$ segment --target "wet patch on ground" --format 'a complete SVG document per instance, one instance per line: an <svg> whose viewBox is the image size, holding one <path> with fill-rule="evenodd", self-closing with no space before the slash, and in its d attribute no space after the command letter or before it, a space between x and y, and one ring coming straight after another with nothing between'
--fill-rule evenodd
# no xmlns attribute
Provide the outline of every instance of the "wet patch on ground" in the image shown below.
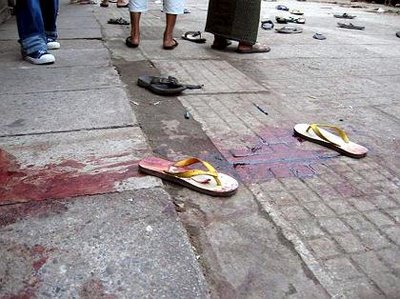
<svg viewBox="0 0 400 299"><path fill-rule="evenodd" d="M128 159L116 160L112 158L128 157L130 153L120 154L116 156L94 157L81 161L71 160L64 160L39 167L32 165L25 166L20 165L16 158L10 154L0 149L0 205L8 204L18 202L38 201L48 199L58 199L114 192L117 185L121 182L132 177L139 177L137 161Z"/></svg>
<svg viewBox="0 0 400 299"><path fill-rule="evenodd" d="M302 178L311 177L317 174L316 170L312 166L316 164L325 163L330 159L338 156L339 154L333 151L303 149L301 145L303 139L294 137L290 129L266 127L257 133L258 138L241 136L241 140L246 140L248 144L252 144L252 146L226 150L223 145L216 145L227 161L231 163L243 181L249 183L255 183L262 182L277 178L286 178L295 177Z"/></svg>

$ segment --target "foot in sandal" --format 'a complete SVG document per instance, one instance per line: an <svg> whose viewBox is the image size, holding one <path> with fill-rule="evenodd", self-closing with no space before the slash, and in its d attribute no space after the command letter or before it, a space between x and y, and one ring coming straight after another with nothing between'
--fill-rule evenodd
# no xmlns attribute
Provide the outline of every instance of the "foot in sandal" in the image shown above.
<svg viewBox="0 0 400 299"><path fill-rule="evenodd" d="M238 183L235 179L228 175L222 173L218 173L209 163L193 157L175 162L155 157L149 157L142 159L139 163L139 170L144 173L156 176L161 178L184 186L202 193L214 196L231 196L237 191ZM195 164L202 164L206 170L194 169L188 167Z"/></svg>
<svg viewBox="0 0 400 299"><path fill-rule="evenodd" d="M360 145L350 141L345 132L341 129L335 126L330 125L312 124L297 124L294 128L295 135L299 136L305 139L333 149L344 155L355 158L361 158L367 156L368 149ZM322 128L327 128L335 130L339 135L336 135Z"/></svg>

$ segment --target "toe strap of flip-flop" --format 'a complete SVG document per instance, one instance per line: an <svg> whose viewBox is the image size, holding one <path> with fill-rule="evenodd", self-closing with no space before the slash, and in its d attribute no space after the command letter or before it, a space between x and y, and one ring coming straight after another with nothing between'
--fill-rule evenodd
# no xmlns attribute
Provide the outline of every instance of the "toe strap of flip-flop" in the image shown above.
<svg viewBox="0 0 400 299"><path fill-rule="evenodd" d="M215 169L211 164L207 162L194 157L193 157L186 159L175 162L170 169L170 170L164 172L181 178L192 178L196 176L202 175L206 175L210 176L214 178L218 186L221 186L221 182L219 178L218 173ZM207 170L208 171L196 169L191 169L183 171L175 171L177 170L172 168L176 167L177 168L182 167L186 167L192 165L198 163L202 163Z"/></svg>
<svg viewBox="0 0 400 299"><path fill-rule="evenodd" d="M167 76L169 77L153 77L151 81L152 84L167 84L175 86L181 86L181 85L178 80L178 79L172 76Z"/></svg>
<svg viewBox="0 0 400 299"><path fill-rule="evenodd" d="M201 37L201 32L199 31L189 31L187 32L183 35L187 38L191 38L199 36L200 39Z"/></svg>
<svg viewBox="0 0 400 299"><path fill-rule="evenodd" d="M307 130L308 131L311 129L317 136L324 140L337 146L341 146L340 145L333 141L329 139L329 137L324 134L323 133L320 129L320 127L323 128L328 128L333 129L338 133L340 137L345 143L349 143L350 142L348 137L346 133L341 129L337 127L332 125L322 124L317 124L313 123L315 124L310 124L310 125Z"/></svg>

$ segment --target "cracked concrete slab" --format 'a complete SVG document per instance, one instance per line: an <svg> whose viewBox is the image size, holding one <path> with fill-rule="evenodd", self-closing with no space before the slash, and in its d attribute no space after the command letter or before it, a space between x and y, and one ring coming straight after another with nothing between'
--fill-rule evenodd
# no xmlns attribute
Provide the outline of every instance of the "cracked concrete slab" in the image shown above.
<svg viewBox="0 0 400 299"><path fill-rule="evenodd" d="M73 201L62 201L44 202L33 205L17 205L0 208L2 219L0 223L0 249L2 260L0 267L0 278L2 282L1 297L18 296L64 298L136 298L149 296L153 297L184 298L208 298L208 288L184 230L177 217L172 201L166 192L159 188L150 190L77 198Z"/></svg>

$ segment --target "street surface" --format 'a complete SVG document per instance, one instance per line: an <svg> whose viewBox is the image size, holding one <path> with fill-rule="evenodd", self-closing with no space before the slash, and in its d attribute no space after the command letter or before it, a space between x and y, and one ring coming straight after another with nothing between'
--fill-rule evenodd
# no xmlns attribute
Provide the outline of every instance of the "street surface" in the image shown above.
<svg viewBox="0 0 400 299"><path fill-rule="evenodd" d="M392 12L378 13L376 9L388 7L357 2L262 2L261 20L289 14L274 9L280 3L305 12L306 23L301 34L286 35L259 29L259 41L271 47L271 53L246 55L235 54L236 42L225 51L211 50L212 35L203 32L207 44L197 44L178 38L186 31L203 31L207 12L207 0L187 0L186 7L191 12L178 17L175 34L180 45L172 51L162 50L164 22L161 4L150 1L150 11L142 16L141 42L139 48L129 49L124 44L131 27L107 24L109 18L129 18L128 9L74 4L62 0L58 23L62 49L54 51L56 64L48 66L34 66L20 59L15 17L0 26L0 298L337 298L399 298L400 285L400 39L394 35L400 28L400 14ZM229 198L214 198L139 173L137 164L140 159L151 154L175 160L189 156L196 156L211 162L218 170L236 177L240 183L239 193ZM293 137L293 126L298 123L332 123L343 128L352 140L369 148L368 157L358 160L346 157L324 147ZM185 91L180 97L159 97L136 85L137 77L144 74L169 74L186 83L204 85L203 89ZM366 26L363 31L338 28L334 14L345 13L357 15L352 24ZM328 38L322 41L311 38L318 31Z"/></svg>

